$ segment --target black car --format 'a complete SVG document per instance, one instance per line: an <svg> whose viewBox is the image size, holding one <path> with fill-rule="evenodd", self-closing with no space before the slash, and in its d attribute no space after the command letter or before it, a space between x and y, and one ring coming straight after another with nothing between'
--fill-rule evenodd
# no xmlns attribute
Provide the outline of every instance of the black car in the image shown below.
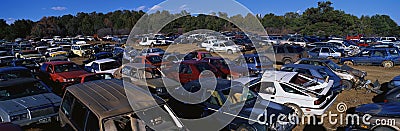
<svg viewBox="0 0 400 131"><path fill-rule="evenodd" d="M255 49L255 47L250 39L234 39L233 42L238 45L242 46L244 48L240 48L244 50L241 51L249 51Z"/></svg>
<svg viewBox="0 0 400 131"><path fill-rule="evenodd" d="M243 129L260 131L267 130L291 130L295 125L290 122L289 121L294 111L288 107L271 101L264 100L239 82L222 79L203 78L198 80L189 82L183 87L177 89L172 92L175 99L169 100L169 104L177 115L181 118L189 119L202 118L207 119L208 130L219 130L219 128L224 127L229 130L243 130ZM282 119L270 118L272 114L277 116L281 114L288 117ZM195 127L194 123L183 123L189 125L188 127ZM187 100L184 102L178 100L178 99ZM262 124L262 122L270 123L268 124Z"/></svg>
<svg viewBox="0 0 400 131"><path fill-rule="evenodd" d="M35 73L38 72L38 71L40 67L40 66L35 60L31 59L15 59L17 60L13 60L10 65L13 67L24 67L28 68L31 72Z"/></svg>

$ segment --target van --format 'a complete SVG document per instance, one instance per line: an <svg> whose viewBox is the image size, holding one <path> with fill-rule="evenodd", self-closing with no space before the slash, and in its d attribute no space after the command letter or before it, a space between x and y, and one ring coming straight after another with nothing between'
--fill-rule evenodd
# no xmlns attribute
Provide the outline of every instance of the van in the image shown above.
<svg viewBox="0 0 400 131"><path fill-rule="evenodd" d="M93 130L97 131L112 130L112 131L119 130L184 130L183 124L176 116L165 102L164 100L154 95L152 95L141 88L127 82L123 82L120 80L111 79L113 80L102 80L86 82L81 84L72 85L66 89L59 112L61 127L68 130Z"/></svg>

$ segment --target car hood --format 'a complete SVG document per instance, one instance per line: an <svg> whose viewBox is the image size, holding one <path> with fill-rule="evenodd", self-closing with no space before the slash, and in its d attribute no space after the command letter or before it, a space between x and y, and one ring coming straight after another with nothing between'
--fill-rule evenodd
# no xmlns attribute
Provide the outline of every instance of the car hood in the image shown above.
<svg viewBox="0 0 400 131"><path fill-rule="evenodd" d="M80 71L73 71L67 72L57 73L58 75L62 77L67 79L70 78L75 78L81 75L86 74L87 74L87 72L82 70L78 70Z"/></svg>
<svg viewBox="0 0 400 131"><path fill-rule="evenodd" d="M375 116L382 116L399 117L400 115L400 102L393 102L389 103L373 103L361 105L355 108L357 109L355 109L356 113L358 113L369 114Z"/></svg>
<svg viewBox="0 0 400 131"><path fill-rule="evenodd" d="M19 98L9 100L1 101L0 104L0 108L9 114L11 114L18 111L25 110L29 108L52 104L53 105L58 106L61 101L61 98L53 93L43 93L45 94L41 94Z"/></svg>

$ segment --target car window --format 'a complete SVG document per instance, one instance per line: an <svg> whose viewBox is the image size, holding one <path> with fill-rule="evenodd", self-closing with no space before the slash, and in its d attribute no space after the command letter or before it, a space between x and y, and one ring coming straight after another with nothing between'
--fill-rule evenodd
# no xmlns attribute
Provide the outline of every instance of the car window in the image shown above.
<svg viewBox="0 0 400 131"><path fill-rule="evenodd" d="M86 124L86 128L85 126L86 131L99 131L100 128L99 127L98 121L99 123L99 121L95 114L93 114L90 110L88 113L87 123Z"/></svg>
<svg viewBox="0 0 400 131"><path fill-rule="evenodd" d="M284 48L282 47L278 47L277 49L277 53L285 53Z"/></svg>
<svg viewBox="0 0 400 131"><path fill-rule="evenodd" d="M92 65L92 69L97 70L95 71L99 71L100 67L99 69L99 64L97 63L93 63Z"/></svg>
<svg viewBox="0 0 400 131"><path fill-rule="evenodd" d="M264 93L274 95L275 95L276 91L276 89L273 82L261 82L260 85L259 91L257 92Z"/></svg>
<svg viewBox="0 0 400 131"><path fill-rule="evenodd" d="M72 105L74 98L71 93L67 91L64 96L61 107L62 112L68 117L70 117L71 109L72 109Z"/></svg>
<svg viewBox="0 0 400 131"><path fill-rule="evenodd" d="M75 99L72 109L72 113L71 118L72 123L80 130L82 130L84 126L85 122L86 112L87 114L87 109L79 100Z"/></svg>
<svg viewBox="0 0 400 131"><path fill-rule="evenodd" d="M373 56L378 57L382 57L386 56L386 50L375 50L372 55Z"/></svg>
<svg viewBox="0 0 400 131"><path fill-rule="evenodd" d="M290 93L301 95L307 96L306 95L295 89L285 84L280 83L281 86L284 91Z"/></svg>
<svg viewBox="0 0 400 131"><path fill-rule="evenodd" d="M295 69L295 73L296 72L303 74L309 75L312 76L311 72L307 69L303 69L297 68L299 69Z"/></svg>
<svg viewBox="0 0 400 131"><path fill-rule="evenodd" d="M329 48L322 48L321 51L321 53L330 53L330 52Z"/></svg>
<svg viewBox="0 0 400 131"><path fill-rule="evenodd" d="M363 50L360 54L361 57L366 57L370 56L370 53L372 53L368 50L364 51Z"/></svg>
<svg viewBox="0 0 400 131"><path fill-rule="evenodd" d="M188 74L192 74L192 72L191 68L187 65L181 64L179 69L179 73Z"/></svg>

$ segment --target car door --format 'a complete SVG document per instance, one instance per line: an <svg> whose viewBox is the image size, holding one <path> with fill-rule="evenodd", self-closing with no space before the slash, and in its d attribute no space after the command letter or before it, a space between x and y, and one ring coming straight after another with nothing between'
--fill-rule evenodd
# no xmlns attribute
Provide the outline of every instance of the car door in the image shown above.
<svg viewBox="0 0 400 131"><path fill-rule="evenodd" d="M371 56L370 63L373 65L381 65L382 62L385 61L386 58L384 57L387 56L386 50L375 50L371 52Z"/></svg>
<svg viewBox="0 0 400 131"><path fill-rule="evenodd" d="M371 55L371 50L365 50L361 52L357 55L359 56L354 57L353 60L355 63L363 65L368 65L372 63L370 63Z"/></svg>
<svg viewBox="0 0 400 131"><path fill-rule="evenodd" d="M179 69L179 79L181 83L186 83L190 81L195 80L193 77L194 75L192 70L189 65L185 64L180 64Z"/></svg>

